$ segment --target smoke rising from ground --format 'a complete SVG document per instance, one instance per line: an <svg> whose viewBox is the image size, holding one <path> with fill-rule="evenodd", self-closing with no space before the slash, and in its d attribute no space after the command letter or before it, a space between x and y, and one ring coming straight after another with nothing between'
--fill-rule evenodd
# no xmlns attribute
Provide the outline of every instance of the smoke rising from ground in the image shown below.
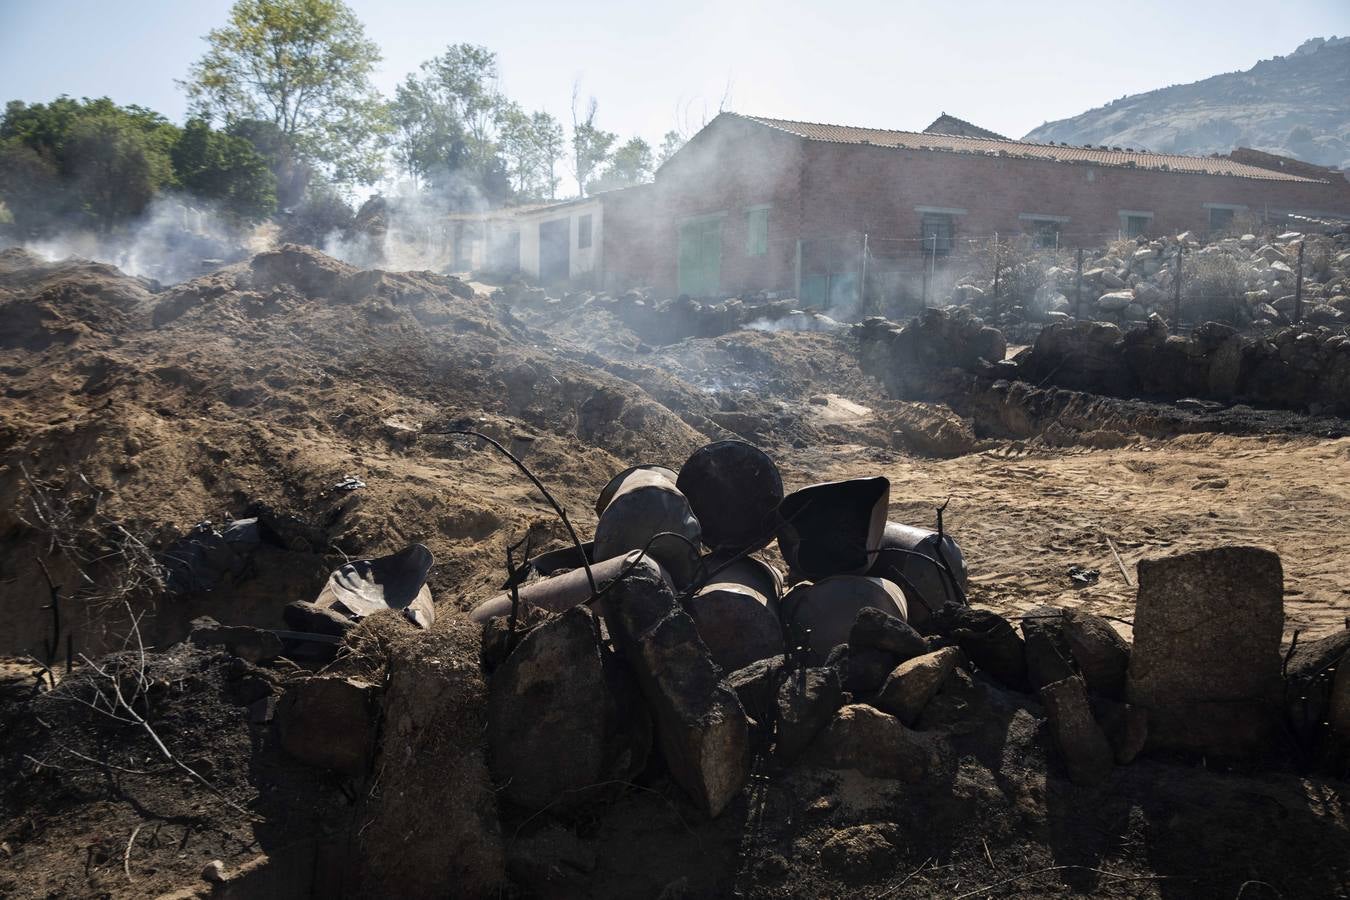
<svg viewBox="0 0 1350 900"><path fill-rule="evenodd" d="M276 242L277 229L275 225L237 226L209 204L175 195L162 195L155 198L141 216L107 234L80 228L71 228L49 237L22 242L20 246L50 261L76 257L112 264L129 274L170 284L185 280L267 249Z"/></svg>

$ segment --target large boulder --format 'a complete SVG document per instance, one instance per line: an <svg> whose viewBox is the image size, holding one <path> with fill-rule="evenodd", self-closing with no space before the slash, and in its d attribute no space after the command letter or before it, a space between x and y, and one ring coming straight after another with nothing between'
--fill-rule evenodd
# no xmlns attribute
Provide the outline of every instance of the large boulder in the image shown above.
<svg viewBox="0 0 1350 900"><path fill-rule="evenodd" d="M1049 383L1072 389L1118 396L1128 395L1133 385L1123 354L1123 338L1120 328L1112 324L1082 320L1054 323L1042 330L1025 358L1019 357L1025 380L1035 384Z"/></svg>
<svg viewBox="0 0 1350 900"><path fill-rule="evenodd" d="M924 638L905 621L883 610L867 606L859 611L849 634L848 642L850 651L861 649L873 649L885 651L895 656L898 663L926 653L928 648Z"/></svg>
<svg viewBox="0 0 1350 900"><path fill-rule="evenodd" d="M738 696L722 678L691 617L681 609L660 566L645 557L629 576L611 586L605 615L610 635L636 675L640 689L654 715L658 745L675 781L705 813L715 818L744 785L749 769L748 722Z"/></svg>
<svg viewBox="0 0 1350 900"><path fill-rule="evenodd" d="M1042 605L1033 608L1021 617L1021 629L1025 644L1028 680L1033 690L1039 690L1047 685L1067 679L1076 673L1065 631L1066 611L1059 607Z"/></svg>
<svg viewBox="0 0 1350 900"><path fill-rule="evenodd" d="M777 689L783 677L784 657L780 655L759 660L733 672L726 677L727 683L736 694L748 716L760 725L768 725L776 717L777 705Z"/></svg>
<svg viewBox="0 0 1350 900"><path fill-rule="evenodd" d="M1282 566L1278 554L1258 547L1230 546L1141 561L1138 566L1138 598L1134 622L1134 645L1129 664L1127 696L1130 703L1144 708L1148 716L1149 747L1191 751L1222 757L1249 755L1268 749L1279 727L1282 688L1280 646L1284 623Z"/></svg>
<svg viewBox="0 0 1350 900"><path fill-rule="evenodd" d="M1068 610L1063 620L1063 634L1073 660L1090 692L1115 699L1123 699L1130 656L1130 645L1105 618L1080 609Z"/></svg>
<svg viewBox="0 0 1350 900"><path fill-rule="evenodd" d="M608 692L595 622L589 609L579 605L531 630L491 678L488 706L488 762L502 798L532 810L564 806L584 800L584 790L605 780L605 741L607 721L613 716L613 703Z"/></svg>
<svg viewBox="0 0 1350 900"><path fill-rule="evenodd" d="M895 716L906 725L911 726L916 722L928 703L943 686L956 668L964 661L964 654L958 647L949 647L902 662L888 677L871 704Z"/></svg>

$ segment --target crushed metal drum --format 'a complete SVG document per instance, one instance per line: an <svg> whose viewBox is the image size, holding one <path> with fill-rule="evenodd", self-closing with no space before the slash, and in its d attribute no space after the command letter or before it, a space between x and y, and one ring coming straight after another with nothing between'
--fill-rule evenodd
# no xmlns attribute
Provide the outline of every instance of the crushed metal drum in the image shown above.
<svg viewBox="0 0 1350 900"><path fill-rule="evenodd" d="M771 565L755 557L745 556L730 561L732 556L722 553L715 553L704 556L703 565L706 576L710 582L738 584L749 588L764 596L770 607L776 613L783 593L784 581L782 573Z"/></svg>
<svg viewBox="0 0 1350 900"><path fill-rule="evenodd" d="M384 609L398 610L413 623L423 628L429 628L436 618L429 587L425 583L434 561L431 552L423 544L413 544L398 552L387 556L347 563L333 572L315 602L319 608L332 608L349 616L360 618Z"/></svg>
<svg viewBox="0 0 1350 900"><path fill-rule="evenodd" d="M824 661L834 646L847 643L858 612L864 608L876 608L895 616L903 621L907 620L907 603L903 591L894 583L882 578L851 575L828 577L812 584L799 584L782 599L781 610L782 629L789 646L805 646L808 651L808 664L817 665Z"/></svg>
<svg viewBox="0 0 1350 900"><path fill-rule="evenodd" d="M704 543L716 552L759 551L768 545L776 531L778 507L784 496L782 477L772 459L760 449L744 441L726 440L706 445L693 453L680 469L676 485L687 498L702 527Z"/></svg>
<svg viewBox="0 0 1350 900"><path fill-rule="evenodd" d="M884 477L872 477L817 484L800 489L785 497L779 508L781 522L778 534L779 548L791 571L807 579L817 579L835 575L860 575L871 567L875 551L881 546L889 503L889 480Z"/></svg>

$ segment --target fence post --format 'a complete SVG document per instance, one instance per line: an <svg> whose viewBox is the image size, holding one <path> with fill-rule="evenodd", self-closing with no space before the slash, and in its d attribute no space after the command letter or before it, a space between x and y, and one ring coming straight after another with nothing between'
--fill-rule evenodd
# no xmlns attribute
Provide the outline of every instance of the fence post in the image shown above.
<svg viewBox="0 0 1350 900"><path fill-rule="evenodd" d="M999 235L995 231L994 238L994 280L993 284L994 304L996 310L1001 293L1000 276L1001 272Z"/></svg>
<svg viewBox="0 0 1350 900"><path fill-rule="evenodd" d="M1082 304L1082 286L1083 264L1083 249L1079 247L1076 254L1076 282L1075 315L1075 319L1082 319L1082 314L1081 310Z"/></svg>
<svg viewBox="0 0 1350 900"><path fill-rule="evenodd" d="M1181 296L1182 266L1182 246L1178 244L1175 260L1173 306L1173 319L1172 328L1174 333L1179 332L1180 328Z"/></svg>
<svg viewBox="0 0 1350 900"><path fill-rule="evenodd" d="M870 312L867 306L866 293L867 258L868 252L868 233L863 233L860 267L859 290L859 310L863 312Z"/></svg>
<svg viewBox="0 0 1350 900"><path fill-rule="evenodd" d="M1301 323L1302 313L1302 295L1304 250L1306 242L1306 237L1300 240L1297 261L1295 300L1293 314L1293 321L1295 325Z"/></svg>

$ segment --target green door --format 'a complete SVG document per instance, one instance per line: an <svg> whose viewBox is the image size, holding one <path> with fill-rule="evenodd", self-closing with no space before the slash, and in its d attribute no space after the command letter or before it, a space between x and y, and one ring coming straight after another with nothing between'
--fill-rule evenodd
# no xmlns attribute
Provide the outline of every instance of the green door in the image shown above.
<svg viewBox="0 0 1350 900"><path fill-rule="evenodd" d="M695 297L709 297L720 293L721 221L719 217L693 220L681 224L679 233L678 280L679 293Z"/></svg>

